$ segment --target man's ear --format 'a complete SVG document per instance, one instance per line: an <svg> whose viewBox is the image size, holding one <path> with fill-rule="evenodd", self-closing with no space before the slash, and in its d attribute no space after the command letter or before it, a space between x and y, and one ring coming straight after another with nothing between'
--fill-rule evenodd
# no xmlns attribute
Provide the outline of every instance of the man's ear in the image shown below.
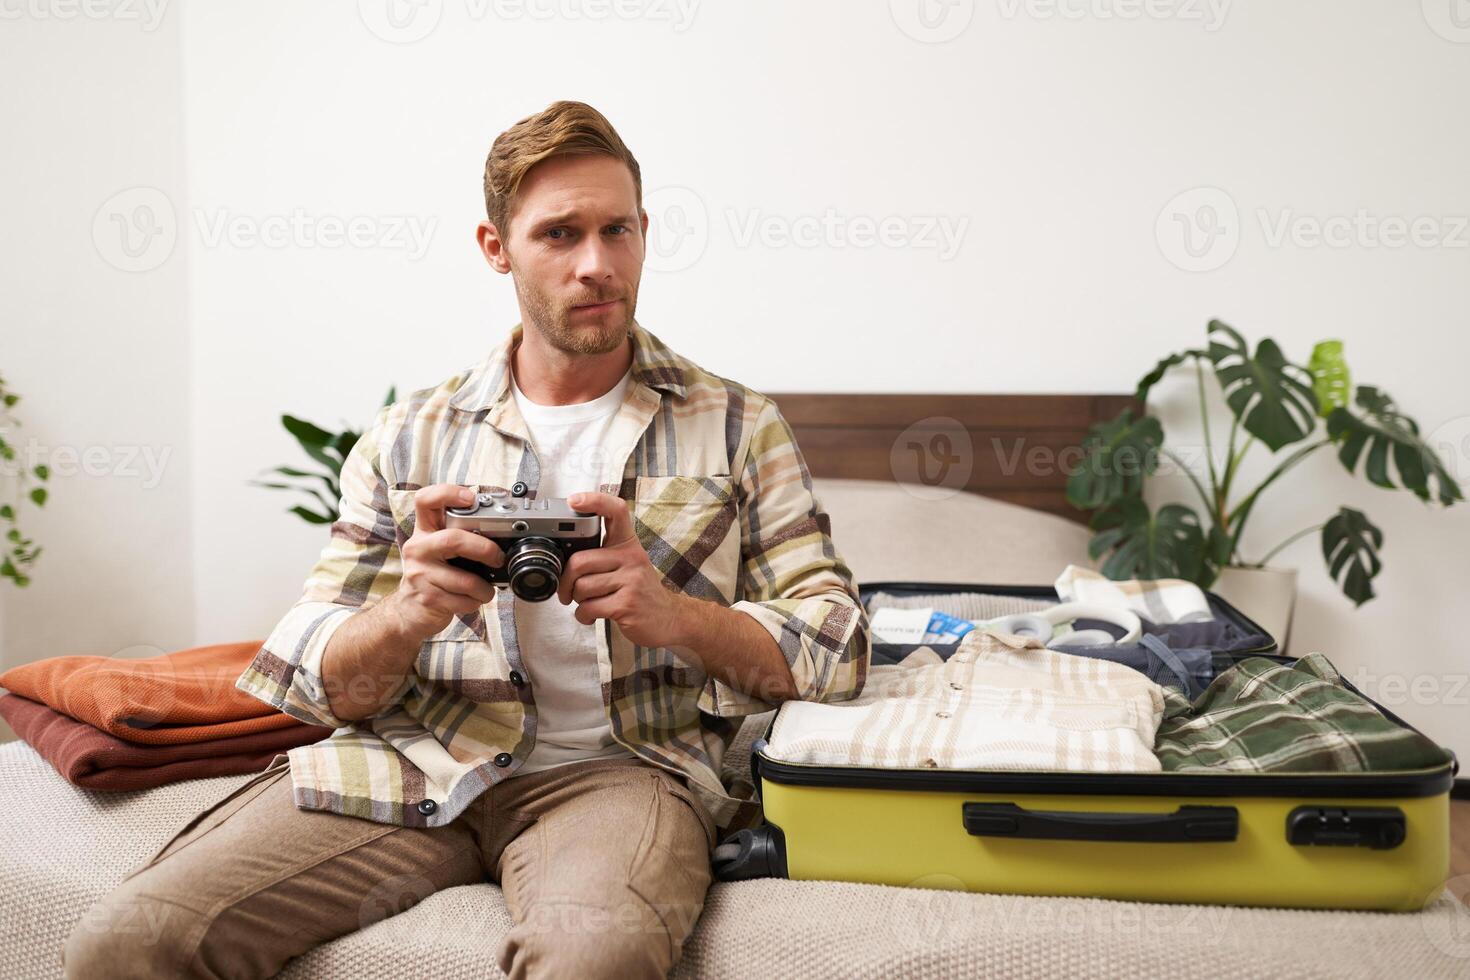
<svg viewBox="0 0 1470 980"><path fill-rule="evenodd" d="M495 225L487 220L479 222L476 232L476 238L483 255L491 268L500 273L507 274L512 271L505 243Z"/></svg>

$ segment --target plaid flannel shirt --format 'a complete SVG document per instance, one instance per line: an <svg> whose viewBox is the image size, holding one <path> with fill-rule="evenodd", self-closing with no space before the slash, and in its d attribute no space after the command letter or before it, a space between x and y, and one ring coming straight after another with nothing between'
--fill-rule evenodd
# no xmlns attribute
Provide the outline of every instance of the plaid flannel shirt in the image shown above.
<svg viewBox="0 0 1470 980"><path fill-rule="evenodd" d="M322 681L322 656L332 636L348 618L394 591L402 572L400 547L413 532L415 491L445 481L489 489L523 481L534 494L540 470L529 432L510 392L510 355L523 333L520 324L480 365L384 408L350 453L342 469L340 516L300 598L277 625L236 686L298 719L339 729L328 740L289 751L296 805L400 825L445 826L485 789L515 774L534 744L537 706L517 640L513 596L503 588L473 616L461 616L423 643L413 668L383 711L351 723L332 714ZM672 587L749 614L769 632L784 653L802 700L835 701L853 698L863 687L870 656L868 623L849 569L840 557L791 429L769 398L698 367L634 324L632 378L609 435L605 491L627 499L637 534L656 568ZM681 661L671 649L635 645L609 620L597 631L600 680L614 739L650 763L683 774L720 827L731 830L757 823L760 809L749 783L722 784L722 760L744 717L773 707Z"/></svg>
<svg viewBox="0 0 1470 980"><path fill-rule="evenodd" d="M1287 665L1262 657L1247 657L1218 676L1193 703L1177 691L1165 688L1165 713L1154 749L1165 772L1391 772L1435 768L1454 762L1452 756L1425 736L1390 720L1371 702L1346 686L1340 673L1325 655L1313 652Z"/></svg>

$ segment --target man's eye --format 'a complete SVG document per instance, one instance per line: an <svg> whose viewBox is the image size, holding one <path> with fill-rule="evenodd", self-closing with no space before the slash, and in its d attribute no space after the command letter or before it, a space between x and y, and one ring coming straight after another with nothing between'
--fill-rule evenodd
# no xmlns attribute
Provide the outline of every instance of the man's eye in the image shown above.
<svg viewBox="0 0 1470 980"><path fill-rule="evenodd" d="M619 224L615 224L608 227L608 231L615 234L623 234L628 230L626 226Z"/></svg>
<svg viewBox="0 0 1470 980"><path fill-rule="evenodd" d="M546 232L547 237L553 240L560 240L566 237L567 233L566 229L562 228L552 228Z"/></svg>

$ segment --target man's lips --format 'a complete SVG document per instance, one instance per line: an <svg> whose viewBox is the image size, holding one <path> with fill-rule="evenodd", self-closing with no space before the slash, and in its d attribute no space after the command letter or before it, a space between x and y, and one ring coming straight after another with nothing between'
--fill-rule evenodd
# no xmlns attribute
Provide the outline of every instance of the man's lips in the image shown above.
<svg viewBox="0 0 1470 980"><path fill-rule="evenodd" d="M584 312L604 312L610 309L621 301L616 299L607 302L595 304L572 306L573 311Z"/></svg>

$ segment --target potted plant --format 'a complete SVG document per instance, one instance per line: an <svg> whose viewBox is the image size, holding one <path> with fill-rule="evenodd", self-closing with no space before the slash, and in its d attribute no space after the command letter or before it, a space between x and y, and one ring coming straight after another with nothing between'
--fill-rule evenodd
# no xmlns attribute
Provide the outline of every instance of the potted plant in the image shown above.
<svg viewBox="0 0 1470 980"><path fill-rule="evenodd" d="M1332 450L1345 469L1382 488L1408 490L1423 500L1449 506L1464 498L1461 488L1434 450L1420 437L1418 424L1400 412L1390 395L1368 384L1354 387L1340 340L1318 343L1305 366L1291 362L1272 339L1263 339L1252 354L1240 333L1220 321L1209 322L1205 348L1184 350L1164 358L1140 380L1135 397L1144 414L1136 418L1131 408L1089 430L1080 466L1070 474L1066 495L1073 506L1092 512L1090 554L1113 579L1177 577L1217 591L1260 621L1285 645L1296 571L1273 569L1268 564L1284 547L1305 536L1318 533L1329 574L1355 606L1374 597L1373 580L1381 571L1382 533L1361 511L1344 506L1293 534L1254 559L1242 554L1242 534L1264 494L1297 466L1320 451ZM1204 437L1205 473L1197 474L1166 446L1161 421L1146 412L1149 393L1170 369L1188 364L1194 368ZM1202 507L1173 503L1152 510L1143 497L1147 478L1157 471L1162 456L1187 473ZM1217 455L1206 408L1206 383L1218 384L1233 417L1222 455ZM1258 444L1275 454L1291 448L1259 483L1243 492L1236 484L1244 457Z"/></svg>
<svg viewBox="0 0 1470 980"><path fill-rule="evenodd" d="M4 529L4 544L0 554L0 579L9 579L18 587L26 587L30 582L29 569L43 550L22 533L19 524L24 501L41 508L47 502L48 492L45 484L50 474L46 464L34 464L28 470L24 463L16 466L16 448L4 437L21 425L11 412L21 397L7 388L4 378L0 378L0 472L4 473L4 492L0 492L0 528Z"/></svg>
<svg viewBox="0 0 1470 980"><path fill-rule="evenodd" d="M341 468L348 454L361 436L361 432L350 427L344 422L342 431L334 433L292 415L281 415L281 422L309 457L323 468L317 471L308 471L288 466L275 467L271 472L299 482L249 481L254 485L274 489L290 490L307 495L320 510L298 504L288 510L311 524L331 524L338 519L341 494L339 481ZM382 405L387 406L395 400L397 390L391 386ZM320 489L315 486L318 481L323 485Z"/></svg>

